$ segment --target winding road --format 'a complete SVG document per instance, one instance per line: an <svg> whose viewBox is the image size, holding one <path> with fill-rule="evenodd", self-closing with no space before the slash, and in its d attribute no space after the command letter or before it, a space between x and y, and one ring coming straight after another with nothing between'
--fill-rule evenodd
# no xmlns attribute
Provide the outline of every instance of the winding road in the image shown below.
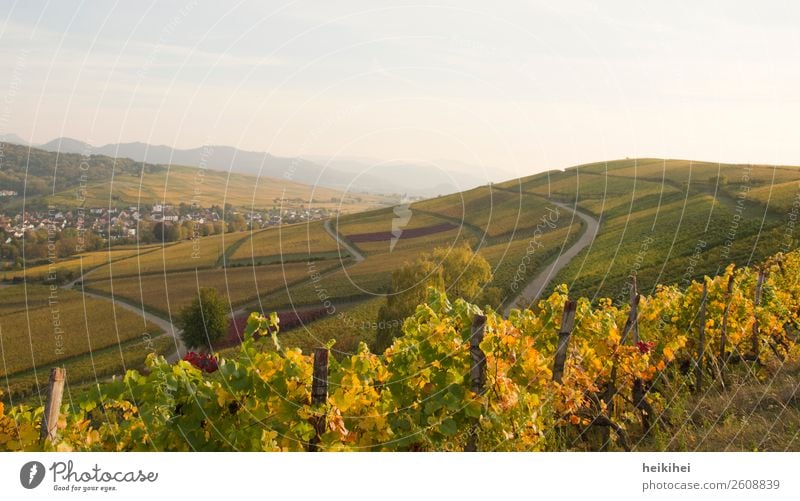
<svg viewBox="0 0 800 501"><path fill-rule="evenodd" d="M525 300L529 304L537 299L554 276L565 266L582 250L592 243L599 230L600 222L593 217L570 206L557 202L550 203L571 212L581 218L586 224L585 230L574 244L562 252L544 269L534 276L504 310L504 315L508 316L510 312L521 300Z"/></svg>
<svg viewBox="0 0 800 501"><path fill-rule="evenodd" d="M559 254L547 267L534 276L513 300L505 310L505 315L523 299L531 301L537 299L552 278L582 250L592 243L599 229L599 221L593 217L570 206L557 202L551 202L557 206L566 210L581 218L586 224L585 230L576 242L567 249ZM170 321L147 311L136 305L114 297L83 291L83 281L94 270L89 270L77 279L62 287L71 289L80 284L80 289L87 297L114 302L116 306L141 316L143 320L158 326L168 335L174 338L177 346L177 351L168 356L167 360L172 363L178 360L186 352L186 348L180 337L181 330ZM355 262L353 264L363 261L366 257L352 245L344 239L331 227L330 220L326 220L323 226L326 232L348 251ZM233 314L242 314L247 308L241 308Z"/></svg>
<svg viewBox="0 0 800 501"><path fill-rule="evenodd" d="M83 287L84 281L88 275L92 273L95 269L90 269L84 273L78 278L62 286L65 289L74 289L77 284L82 284L78 290L87 297L113 302L116 306L134 313L141 316L145 322L150 322L156 325L163 330L165 334L171 336L175 341L177 347L176 351L166 357L168 363L174 363L186 353L187 349L180 336L181 330L168 320L151 313L136 305L112 296L108 296L85 291Z"/></svg>
<svg viewBox="0 0 800 501"><path fill-rule="evenodd" d="M362 262L365 258L359 251L348 242L343 239L336 231L331 228L330 224L331 220L327 219L324 223L324 229L330 236L336 240L338 244L345 248L351 255L356 262Z"/></svg>
<svg viewBox="0 0 800 501"><path fill-rule="evenodd" d="M111 297L88 292L82 290L82 293L87 297L114 302L116 306L134 313L141 316L145 322L150 322L156 325L163 330L165 334L174 338L177 347L176 351L166 357L168 363L173 363L180 359L186 352L187 350L180 336L181 330L176 327L172 322L155 315L137 306L119 299Z"/></svg>
<svg viewBox="0 0 800 501"><path fill-rule="evenodd" d="M81 284L79 289L85 296L93 298L112 302L117 306L141 316L145 321L156 325L164 331L166 335L173 337L177 346L177 351L167 357L168 362L173 363L183 356L187 350L180 336L182 331L170 321L147 311L136 305L114 297L94 293L83 290L83 284L85 280L95 269L90 269L76 279L62 286L66 289L73 289L76 285ZM356 263L363 261L365 258L363 254L341 237L330 227L330 220L325 220L324 227L325 231L348 251ZM247 307L242 307L233 312L233 319L251 310Z"/></svg>

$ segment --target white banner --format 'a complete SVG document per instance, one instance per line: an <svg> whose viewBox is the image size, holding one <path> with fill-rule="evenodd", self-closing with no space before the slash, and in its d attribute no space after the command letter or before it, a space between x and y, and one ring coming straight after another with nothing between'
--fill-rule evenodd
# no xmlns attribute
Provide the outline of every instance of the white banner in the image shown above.
<svg viewBox="0 0 800 501"><path fill-rule="evenodd" d="M274 453L129 453L121 454L87 453L78 454L0 453L0 491L2 500L99 498L104 499L230 499L235 495L245 499L278 500L316 499L345 501L386 499L453 500L540 499L544 496L556 496L560 499L653 499L719 499L800 500L800 456L796 453L475 453L471 454L425 453Z"/></svg>

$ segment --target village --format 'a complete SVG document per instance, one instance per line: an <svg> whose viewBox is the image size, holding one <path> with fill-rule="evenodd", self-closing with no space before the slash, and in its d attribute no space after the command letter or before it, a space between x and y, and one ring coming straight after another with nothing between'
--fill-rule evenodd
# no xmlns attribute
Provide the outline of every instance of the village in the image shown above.
<svg viewBox="0 0 800 501"><path fill-rule="evenodd" d="M47 246L70 241L70 245L59 245L59 258L104 246L128 244L143 244L164 241L171 241L234 231L251 231L276 226L321 220L339 214L339 209L308 207L299 200L274 199L274 208L261 210L244 210L228 205L223 206L201 207L184 203L178 204L158 203L150 205L115 207L74 207L67 209L53 206L22 211L0 210L0 269L11 270L37 261L47 255Z"/></svg>

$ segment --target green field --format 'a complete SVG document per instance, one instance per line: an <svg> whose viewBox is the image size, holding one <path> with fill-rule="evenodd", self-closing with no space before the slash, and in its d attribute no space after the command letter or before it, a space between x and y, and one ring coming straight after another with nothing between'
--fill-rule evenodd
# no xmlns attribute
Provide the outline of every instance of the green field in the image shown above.
<svg viewBox="0 0 800 501"><path fill-rule="evenodd" d="M85 297L78 292L60 289L53 290L48 286L16 285L0 288L0 378L12 380L28 388L32 381L30 372L33 368L46 370L52 364L84 358L90 353L131 345L141 341L146 335L153 339L162 333L161 329L129 311L117 308L109 301ZM116 372L123 366L113 364L113 358L103 357L102 367L104 374ZM133 363L138 363L129 355L127 360ZM84 376L75 375L76 379Z"/></svg>
<svg viewBox="0 0 800 501"><path fill-rule="evenodd" d="M141 370L144 366L144 360L151 353L167 356L175 351L175 339L163 335L150 340L137 338L131 341L59 361L57 364L46 364L30 370L19 372L7 377L0 377L0 386L4 393L4 399L9 399L15 402L20 399L25 399L41 405L46 395L50 368L56 366L65 368L67 375L67 386L65 399L69 399L71 387L81 387L133 369Z"/></svg>
<svg viewBox="0 0 800 501"><path fill-rule="evenodd" d="M216 267L221 262L223 254L227 248L250 236L250 232L237 232L201 237L195 240L188 240L156 246L156 249L140 255L120 260L97 269L87 278L95 281L109 278L109 272L113 278L135 276L150 274L158 274Z"/></svg>
<svg viewBox="0 0 800 501"><path fill-rule="evenodd" d="M161 247L157 245L147 245L137 248L127 246L123 248L114 247L110 249L88 252L56 260L53 264L45 264L28 267L22 271L12 272L6 272L0 277L4 280L9 280L17 275L21 275L30 280L38 281L47 280L50 275L55 274L57 283L79 278L81 274L96 268L133 256L142 256Z"/></svg>
<svg viewBox="0 0 800 501"><path fill-rule="evenodd" d="M133 304L143 305L148 310L167 318L174 318L182 307L194 300L200 287L213 287L226 298L234 308L246 303L256 301L262 297L300 281L309 280L308 263L288 263L284 265L271 265L222 269L214 269L123 277L111 280L87 281L84 285L86 290L121 299ZM321 270L340 265L338 261L322 261L314 264Z"/></svg>
<svg viewBox="0 0 800 501"><path fill-rule="evenodd" d="M787 225L787 215L798 194L799 169L784 167L731 165L672 160L646 159L595 163L559 171L553 171L412 204L410 208L412 215L406 228L423 227L450 221L463 229L414 239L400 239L391 253L387 241L356 243L368 259L321 280L270 296L267 302L279 306L290 304L313 304L320 289L340 300L381 295L387 290L390 272L422 250L466 240L491 262L495 279L492 284L508 294L510 283L521 278L524 283L578 237L584 227L576 220L569 228L560 223L558 228L542 236L543 248L537 250L530 265L520 270L519 262L525 257L532 230L553 200L575 205L603 220L596 240L557 275L551 286L566 281L577 294L624 298L630 274L636 273L641 289L649 290L659 283L674 283L718 272L729 262L747 264L779 250ZM341 218L337 227L341 235L390 231L394 211L386 209ZM741 200L744 190L749 194Z"/></svg>
<svg viewBox="0 0 800 501"><path fill-rule="evenodd" d="M796 168L721 164L675 160L642 159L598 163L545 173L503 183L503 187L519 189L532 193L547 194L563 202L572 203L603 218L597 240L562 270L551 284L565 282L579 295L624 299L629 275L636 274L640 288L648 292L658 283L668 284L717 273L729 263L746 264L781 250L787 228L787 214L796 196L800 170ZM773 196L767 204L771 188Z"/></svg>
<svg viewBox="0 0 800 501"><path fill-rule="evenodd" d="M325 230L322 221L257 231L213 236L148 249L146 253L129 257L121 250L110 259L99 254L90 261L99 266L85 281L86 290L114 296L168 318L194 297L198 287L214 287L231 301L232 309L243 307L268 311L297 307L317 307L327 301L361 321L375 314L390 289L392 272L436 247L451 247L465 242L489 261L494 277L489 286L498 288L507 302L563 250L569 248L585 229L584 223L563 208L554 227L539 224L557 202L574 205L602 220L597 238L554 277L549 287L566 282L573 294L626 301L630 276L636 274L640 290L650 293L657 284L683 283L706 274L717 274L730 262L747 265L779 250L788 240L796 247L798 233L789 225L800 190L800 169L781 167L732 165L672 160L643 159L595 163L536 175L411 204L399 212L389 207L340 217L330 222L343 239L366 233L390 233L399 218L404 218L403 231L450 223L456 228L416 237L406 235L393 243L384 237L352 243L366 258L362 261L352 260ZM304 348L338 335L343 352L356 348L358 340L370 340L371 331L346 326L333 316L284 334L287 341ZM0 302L0 316L18 323L25 308L24 298L16 297ZM27 304L46 304L47 295L31 288Z"/></svg>
<svg viewBox="0 0 800 501"><path fill-rule="evenodd" d="M339 249L335 240L324 230L322 220L314 222L283 226L253 232L249 237L237 243L233 249L226 257L226 262L228 266L239 264L253 265L297 261L306 261L311 259L339 257ZM342 257L346 257L348 253L342 248Z"/></svg>

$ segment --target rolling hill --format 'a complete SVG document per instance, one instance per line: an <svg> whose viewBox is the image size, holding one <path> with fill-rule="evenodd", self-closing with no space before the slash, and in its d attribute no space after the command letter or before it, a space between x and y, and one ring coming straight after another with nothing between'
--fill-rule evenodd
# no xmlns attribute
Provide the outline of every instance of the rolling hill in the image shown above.
<svg viewBox="0 0 800 501"><path fill-rule="evenodd" d="M202 166L208 169L233 173L293 180L316 186L340 190L382 194L408 194L414 196L432 196L456 192L482 184L489 180L486 175L480 176L444 162L430 163L386 162L370 159L331 158L321 157L282 157L259 151L250 151L223 145L213 145L184 149L138 142L109 144L97 147L73 138L61 137L36 147L51 152L83 154L89 153L116 158L129 158L136 161L163 165ZM20 141L18 137L9 134L10 142Z"/></svg>
<svg viewBox="0 0 800 501"><path fill-rule="evenodd" d="M71 209L80 205L106 207L110 205L135 205L161 203L194 203L203 207L227 203L242 208L266 209L281 205L280 198L319 207L340 208L345 212L354 212L381 205L388 201L384 197L312 186L280 177L255 176L187 166L175 165L170 166L102 155L84 156L80 153L57 153L11 144L4 144L3 168L0 172L0 184L3 188L17 191L19 195L3 202L5 207L12 209L21 207L24 199L27 207L54 205L61 209ZM67 149L83 151L77 141Z"/></svg>
<svg viewBox="0 0 800 501"><path fill-rule="evenodd" d="M528 306L534 298L517 297L534 277L547 283L544 294L560 283L568 284L570 294L596 300L606 297L621 305L629 297L631 276L636 276L639 290L648 294L657 292L659 283L685 287L694 279L721 273L730 262L741 266L755 263L772 254L797 248L798 235L795 225L799 211L800 169L792 167L723 164L661 159L628 159L577 166L561 171L551 171L410 204L341 215L336 219L200 238L197 242L182 242L148 247L137 253L101 251L80 256L86 274L81 284L86 290L138 306L169 321L203 287L213 287L230 299L231 312L240 320L251 311L298 311L298 321L285 327L286 343L306 349L336 337L338 354L354 352L360 342L375 338L377 312L390 292L392 272L428 250L466 244L489 261L494 278L488 286L499 289L499 306ZM587 227L577 212L600 221L592 242L551 276L538 277L545 268L580 239ZM75 270L75 259L56 263L65 270ZM28 278L35 281L40 271L31 269Z"/></svg>

